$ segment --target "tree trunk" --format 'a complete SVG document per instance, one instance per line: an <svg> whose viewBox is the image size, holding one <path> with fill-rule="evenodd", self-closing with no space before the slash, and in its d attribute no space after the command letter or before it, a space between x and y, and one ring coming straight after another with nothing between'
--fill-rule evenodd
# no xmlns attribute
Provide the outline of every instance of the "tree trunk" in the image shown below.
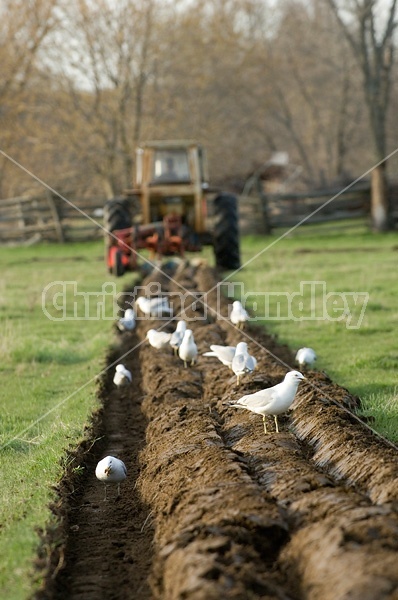
<svg viewBox="0 0 398 600"><path fill-rule="evenodd" d="M371 211L372 229L376 232L386 232L389 228L388 191L386 179L386 167L385 163L381 163L373 169L371 176Z"/></svg>

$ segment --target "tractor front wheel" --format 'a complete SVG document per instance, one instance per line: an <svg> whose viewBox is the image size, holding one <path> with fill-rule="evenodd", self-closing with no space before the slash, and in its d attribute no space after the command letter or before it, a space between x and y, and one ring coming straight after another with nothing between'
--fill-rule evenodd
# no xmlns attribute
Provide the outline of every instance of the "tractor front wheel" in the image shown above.
<svg viewBox="0 0 398 600"><path fill-rule="evenodd" d="M223 269L232 270L240 268L239 226L238 219L238 205L236 196L228 193L221 193L214 199L215 223L213 236L214 252L217 266Z"/></svg>

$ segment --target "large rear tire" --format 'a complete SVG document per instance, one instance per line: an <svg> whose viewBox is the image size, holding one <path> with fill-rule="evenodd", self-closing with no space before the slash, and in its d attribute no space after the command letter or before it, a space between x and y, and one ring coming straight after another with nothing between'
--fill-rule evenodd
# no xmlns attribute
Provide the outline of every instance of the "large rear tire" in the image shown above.
<svg viewBox="0 0 398 600"><path fill-rule="evenodd" d="M236 196L228 193L221 193L214 199L215 222L213 238L216 265L222 269L233 270L240 268L241 264L240 259L239 232L238 205Z"/></svg>
<svg viewBox="0 0 398 600"><path fill-rule="evenodd" d="M104 208L104 228L110 233L115 230L124 229L128 228L132 226L132 219L129 206L129 199L115 199L107 202Z"/></svg>

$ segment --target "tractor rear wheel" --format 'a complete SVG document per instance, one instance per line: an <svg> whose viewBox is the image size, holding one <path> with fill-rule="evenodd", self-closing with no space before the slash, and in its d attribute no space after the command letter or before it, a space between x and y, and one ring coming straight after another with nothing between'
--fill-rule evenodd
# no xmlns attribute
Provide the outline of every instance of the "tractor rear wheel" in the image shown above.
<svg viewBox="0 0 398 600"><path fill-rule="evenodd" d="M240 265L239 229L238 218L238 206L236 196L228 193L221 193L214 199L215 223L213 236L214 252L217 266L221 268L231 270L238 269Z"/></svg>
<svg viewBox="0 0 398 600"><path fill-rule="evenodd" d="M115 230L124 229L128 228L132 226L132 220L129 208L129 200L121 198L108 201L105 205L104 210L104 227L107 231L109 233Z"/></svg>

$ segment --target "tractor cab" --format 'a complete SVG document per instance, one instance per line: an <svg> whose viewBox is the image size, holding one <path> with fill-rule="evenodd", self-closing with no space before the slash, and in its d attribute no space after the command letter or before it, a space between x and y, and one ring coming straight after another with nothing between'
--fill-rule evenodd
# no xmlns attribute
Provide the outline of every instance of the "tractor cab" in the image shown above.
<svg viewBox="0 0 398 600"><path fill-rule="evenodd" d="M134 187L133 193L139 197L142 217L142 224L146 225L163 220L166 216L171 214L180 216L182 223L197 233L205 232L206 200L204 193L208 186L207 166L204 152L201 146L193 141L158 141L146 142L137 148L133 183Z"/></svg>

